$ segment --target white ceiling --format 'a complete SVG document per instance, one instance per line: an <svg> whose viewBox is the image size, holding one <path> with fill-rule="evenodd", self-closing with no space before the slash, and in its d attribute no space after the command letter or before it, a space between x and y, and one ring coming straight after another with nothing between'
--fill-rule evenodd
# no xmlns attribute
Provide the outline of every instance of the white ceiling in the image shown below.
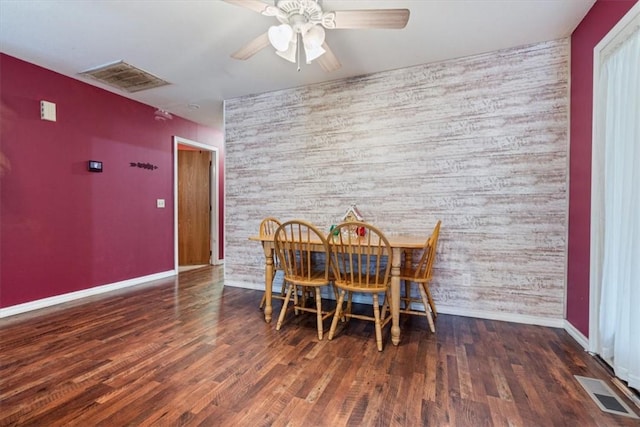
<svg viewBox="0 0 640 427"><path fill-rule="evenodd" d="M596 0L321 0L324 11L385 8L408 8L411 13L407 27L401 30L327 30L327 42L343 66L333 73L325 73L317 64L305 65L297 73L296 66L275 55L272 48L265 49L246 61L233 60L229 55L276 23L276 19L218 0L100 0L0 0L0 50L4 53L44 67L205 125L220 128L223 123L223 100L242 96L465 56L569 36ZM79 71L122 60L169 81L172 85L130 94L78 76ZM197 104L201 108L189 109L188 104Z"/></svg>

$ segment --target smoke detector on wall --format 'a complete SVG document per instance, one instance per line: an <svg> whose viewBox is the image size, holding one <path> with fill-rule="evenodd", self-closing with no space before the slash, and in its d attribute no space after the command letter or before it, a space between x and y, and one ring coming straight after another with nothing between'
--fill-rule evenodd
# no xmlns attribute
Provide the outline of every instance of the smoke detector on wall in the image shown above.
<svg viewBox="0 0 640 427"><path fill-rule="evenodd" d="M155 120L160 121L172 120L173 118L172 114L165 110L159 108L154 112Z"/></svg>

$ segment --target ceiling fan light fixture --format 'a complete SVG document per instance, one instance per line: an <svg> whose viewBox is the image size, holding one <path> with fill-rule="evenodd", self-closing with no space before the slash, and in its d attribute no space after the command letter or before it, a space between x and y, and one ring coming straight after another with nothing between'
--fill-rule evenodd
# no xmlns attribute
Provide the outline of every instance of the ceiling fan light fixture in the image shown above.
<svg viewBox="0 0 640 427"><path fill-rule="evenodd" d="M286 50L282 51L278 50L276 52L277 55L285 59L290 62L295 63L298 61L296 56L297 52L297 37L293 37L295 38L291 39Z"/></svg>
<svg viewBox="0 0 640 427"><path fill-rule="evenodd" d="M294 38L294 34L293 30L291 26L287 24L282 24L275 26L271 26L268 31L268 37L271 44L277 51L281 52L285 52L290 47L290 43Z"/></svg>
<svg viewBox="0 0 640 427"><path fill-rule="evenodd" d="M325 39L325 31L323 27L319 25L315 25L310 28L307 32L303 34L303 40L305 49L311 49L319 47L324 43Z"/></svg>
<svg viewBox="0 0 640 427"><path fill-rule="evenodd" d="M327 51L321 46L314 47L312 48L307 48L305 45L305 51L306 63L309 64L314 60L323 55Z"/></svg>

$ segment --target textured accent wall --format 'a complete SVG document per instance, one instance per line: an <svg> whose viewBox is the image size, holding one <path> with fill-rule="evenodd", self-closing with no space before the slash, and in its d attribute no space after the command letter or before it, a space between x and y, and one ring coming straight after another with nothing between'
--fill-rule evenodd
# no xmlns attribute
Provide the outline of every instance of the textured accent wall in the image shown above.
<svg viewBox="0 0 640 427"><path fill-rule="evenodd" d="M354 202L365 218L390 234L429 234L438 219L443 220L434 274L433 295L439 307L456 313L478 312L562 319L564 315L567 209L568 93L569 42L565 39L448 61L230 100L225 103L226 153L226 232L225 281L226 285L263 288L263 252L257 243L246 239L257 233L260 220L266 216L308 219L327 231Z"/></svg>

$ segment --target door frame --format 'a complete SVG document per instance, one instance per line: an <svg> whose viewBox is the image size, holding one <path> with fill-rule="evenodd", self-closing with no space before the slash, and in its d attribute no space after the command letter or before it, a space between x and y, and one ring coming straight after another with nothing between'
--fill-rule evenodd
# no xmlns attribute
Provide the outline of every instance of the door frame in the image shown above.
<svg viewBox="0 0 640 427"><path fill-rule="evenodd" d="M601 63L610 52L620 41L625 39L635 29L634 20L640 19L640 2L637 2L603 38L594 48L593 63L593 95L592 118L592 154L591 177L591 205L590 228L590 265L589 288L589 318L588 351L598 353L600 332L599 332L600 298L604 234L603 218L604 214L603 167L604 142L600 135L601 131L599 124L598 109L599 104Z"/></svg>
<svg viewBox="0 0 640 427"><path fill-rule="evenodd" d="M183 138L178 136L173 136L173 143L174 171L173 177L174 189L174 268L176 272L179 271L179 263L178 226L178 155L179 145L184 145L211 152L211 162L213 173L210 173L211 180L210 184L211 200L215 207L211 211L211 216L210 239L211 251L210 264L215 265L222 264L222 260L219 259L219 190L219 165L220 161L218 148L198 142Z"/></svg>

